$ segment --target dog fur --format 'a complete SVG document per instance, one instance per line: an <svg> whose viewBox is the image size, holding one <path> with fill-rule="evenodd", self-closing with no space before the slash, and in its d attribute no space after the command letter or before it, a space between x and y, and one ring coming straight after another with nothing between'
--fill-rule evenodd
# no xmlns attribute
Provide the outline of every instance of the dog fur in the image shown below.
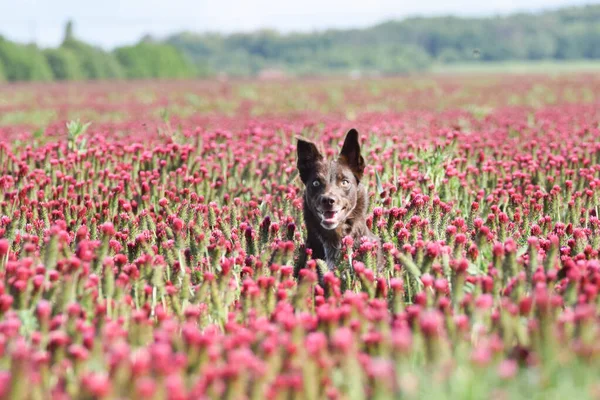
<svg viewBox="0 0 600 400"><path fill-rule="evenodd" d="M368 207L368 196L366 188L361 182L365 168L365 162L360 150L358 130L351 129L347 134L339 156L332 160L326 160L319 151L314 143L301 139L297 143L297 167L302 181L305 187L303 198L303 212L307 235L304 248L312 250L312 258L324 260L330 271L334 269L341 256L342 239L346 236L351 236L356 246L360 245L360 238L367 237L378 244L380 254L379 239L368 229L366 222L366 214ZM305 265L306 255L301 252L301 258L296 272ZM378 268L381 263L381 254L378 258Z"/></svg>

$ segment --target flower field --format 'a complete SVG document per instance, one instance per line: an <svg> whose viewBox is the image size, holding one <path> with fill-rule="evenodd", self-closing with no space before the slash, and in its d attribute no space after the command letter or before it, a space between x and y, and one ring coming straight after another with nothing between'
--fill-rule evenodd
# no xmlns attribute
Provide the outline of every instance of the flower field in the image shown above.
<svg viewBox="0 0 600 400"><path fill-rule="evenodd" d="M575 399L600 398L600 214L600 75L427 77L347 81L341 80L207 82L34 84L2 86L0 96L0 396L7 399L309 399ZM334 155L339 149L346 131L354 126L361 134L370 202L368 225L381 240L386 263L382 272L375 271L374 243L345 241L344 260L330 273L321 261L310 261L297 279L293 273L298 254L303 251L302 188L296 169L295 134L313 139Z"/></svg>

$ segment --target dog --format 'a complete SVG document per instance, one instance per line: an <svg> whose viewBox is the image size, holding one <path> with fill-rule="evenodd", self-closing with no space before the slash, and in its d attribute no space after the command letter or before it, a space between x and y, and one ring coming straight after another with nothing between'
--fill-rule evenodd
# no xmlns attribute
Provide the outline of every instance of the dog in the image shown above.
<svg viewBox="0 0 600 400"><path fill-rule="evenodd" d="M334 270L341 257L342 239L346 236L352 237L355 246L360 245L360 239L366 237L378 244L378 269L381 269L381 251L380 240L369 229L366 222L366 214L368 207L368 196L366 188L361 182L365 168L365 162L361 153L358 130L352 128L346 135L341 151L336 159L326 161L313 142L297 138L297 169L305 188L303 198L303 214L307 235L304 248L312 250L312 258L325 261L330 271ZM296 269L296 276L305 265L307 256L305 251L300 254L300 259Z"/></svg>

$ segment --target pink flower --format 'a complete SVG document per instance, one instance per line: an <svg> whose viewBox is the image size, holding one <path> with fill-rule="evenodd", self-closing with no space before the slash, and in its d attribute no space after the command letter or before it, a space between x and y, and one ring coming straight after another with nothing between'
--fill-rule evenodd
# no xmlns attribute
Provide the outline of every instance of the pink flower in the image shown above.
<svg viewBox="0 0 600 400"><path fill-rule="evenodd" d="M3 257L7 255L10 248L10 242L6 239L0 239L0 257Z"/></svg>
<svg viewBox="0 0 600 400"><path fill-rule="evenodd" d="M483 310L487 310L491 308L493 304L493 296L490 294L482 294L476 298L475 303L476 307L479 309Z"/></svg>
<svg viewBox="0 0 600 400"><path fill-rule="evenodd" d="M110 393L111 389L111 384L107 376L103 374L97 373L89 373L83 377L81 381L85 390L86 390L92 395L100 398L106 396Z"/></svg>
<svg viewBox="0 0 600 400"><path fill-rule="evenodd" d="M488 346L483 345L479 345L472 351L471 358L472 362L478 366L483 367L489 364L492 358L492 354Z"/></svg>
<svg viewBox="0 0 600 400"><path fill-rule="evenodd" d="M518 364L513 360L503 360L498 366L497 372L500 378L507 380L511 379L517 374L518 368Z"/></svg>
<svg viewBox="0 0 600 400"><path fill-rule="evenodd" d="M334 347L341 351L342 353L346 353L352 348L354 340L353 334L351 330L347 328L344 327L340 328L334 333L332 341Z"/></svg>
<svg viewBox="0 0 600 400"><path fill-rule="evenodd" d="M431 287L433 286L434 280L433 276L428 273L426 273L421 276L421 281L426 288Z"/></svg>
<svg viewBox="0 0 600 400"><path fill-rule="evenodd" d="M436 310L428 310L420 314L419 321L419 325L421 330L425 336L431 336L429 337L439 336L442 332L444 321L442 314Z"/></svg>
<svg viewBox="0 0 600 400"><path fill-rule="evenodd" d="M114 236L116 232L112 223L108 222L107 222L99 226L103 234L110 237Z"/></svg>

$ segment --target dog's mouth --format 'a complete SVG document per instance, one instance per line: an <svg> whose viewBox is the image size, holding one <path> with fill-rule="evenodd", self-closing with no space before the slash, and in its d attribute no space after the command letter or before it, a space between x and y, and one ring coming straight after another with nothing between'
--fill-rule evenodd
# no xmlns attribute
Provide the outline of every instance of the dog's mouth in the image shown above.
<svg viewBox="0 0 600 400"><path fill-rule="evenodd" d="M339 224L341 222L342 216L346 208L344 207L337 210L329 210L320 212L321 224L324 228L329 229L335 229Z"/></svg>
<svg viewBox="0 0 600 400"><path fill-rule="evenodd" d="M330 220L335 219L336 215L340 212L338 211L324 211L323 214L323 219L326 220Z"/></svg>

